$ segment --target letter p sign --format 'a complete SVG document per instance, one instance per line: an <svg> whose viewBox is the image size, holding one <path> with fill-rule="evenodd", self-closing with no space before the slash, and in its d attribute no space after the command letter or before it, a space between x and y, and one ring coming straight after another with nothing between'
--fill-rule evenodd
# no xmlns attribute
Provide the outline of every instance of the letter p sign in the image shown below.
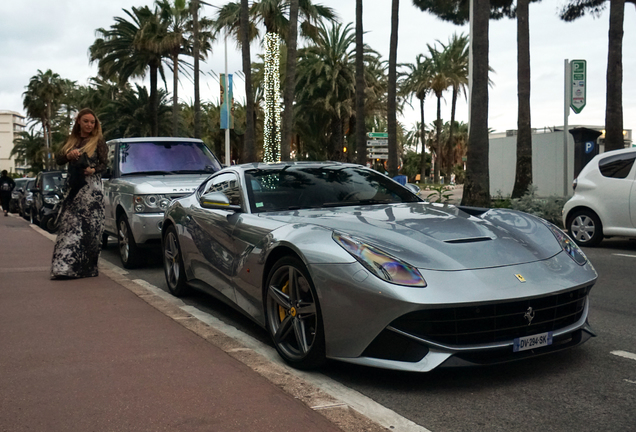
<svg viewBox="0 0 636 432"><path fill-rule="evenodd" d="M594 141L589 141L585 142L585 153L587 154L591 153L594 149L595 144Z"/></svg>

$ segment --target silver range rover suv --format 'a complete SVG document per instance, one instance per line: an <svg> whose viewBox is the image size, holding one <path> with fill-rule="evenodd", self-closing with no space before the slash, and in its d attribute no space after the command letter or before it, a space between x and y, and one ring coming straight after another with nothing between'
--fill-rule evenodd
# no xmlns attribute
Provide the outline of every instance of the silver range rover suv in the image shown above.
<svg viewBox="0 0 636 432"><path fill-rule="evenodd" d="M188 138L123 138L107 142L109 149L109 164L103 179L105 207L105 229L102 241L106 246L110 235L117 238L121 261L125 268L133 268L139 265L143 254L141 248L154 246L160 248L161 236L161 228L164 212L172 200L190 194L211 174L221 169L221 165L216 157L201 140Z"/></svg>

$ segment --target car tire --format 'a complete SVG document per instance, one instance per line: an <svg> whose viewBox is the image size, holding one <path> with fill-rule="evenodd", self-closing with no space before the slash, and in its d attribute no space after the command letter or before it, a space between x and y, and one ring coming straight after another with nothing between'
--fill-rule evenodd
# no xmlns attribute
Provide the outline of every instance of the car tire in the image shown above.
<svg viewBox="0 0 636 432"><path fill-rule="evenodd" d="M162 244L163 254L164 272L166 280L170 293L177 297L183 297L190 293L190 289L187 283L183 261L177 234L176 230L173 225L167 228Z"/></svg>
<svg viewBox="0 0 636 432"><path fill-rule="evenodd" d="M577 245L581 246L590 247L598 245L603 239L603 230L601 221L595 213L586 209L577 211L569 218L567 228L570 235Z"/></svg>
<svg viewBox="0 0 636 432"><path fill-rule="evenodd" d="M121 215L117 220L118 234L117 236L118 240L119 254L123 267L127 269L133 269L138 267L140 263L140 257L139 250L134 239L130 226L125 215Z"/></svg>
<svg viewBox="0 0 636 432"><path fill-rule="evenodd" d="M54 234L57 230L56 219L55 215L51 216L44 216L40 222L39 225L42 229L52 234Z"/></svg>
<svg viewBox="0 0 636 432"><path fill-rule="evenodd" d="M292 366L299 369L311 369L322 365L325 361L325 345L324 332L321 311L316 291L308 271L306 267L301 260L293 256L286 256L277 261L269 272L265 293L265 306L267 329L278 352L285 361Z"/></svg>
<svg viewBox="0 0 636 432"><path fill-rule="evenodd" d="M102 249L107 249L108 247L109 236L107 233L103 233L102 236L102 241L101 245Z"/></svg>

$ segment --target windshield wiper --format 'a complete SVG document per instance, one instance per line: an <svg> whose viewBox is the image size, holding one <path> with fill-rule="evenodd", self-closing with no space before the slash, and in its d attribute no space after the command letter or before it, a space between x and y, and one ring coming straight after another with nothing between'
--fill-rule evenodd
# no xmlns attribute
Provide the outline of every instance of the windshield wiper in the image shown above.
<svg viewBox="0 0 636 432"><path fill-rule="evenodd" d="M321 207L333 207L348 206L363 205L384 204L393 203L393 201L389 200L364 199L364 200L349 201L337 202L323 203Z"/></svg>
<svg viewBox="0 0 636 432"><path fill-rule="evenodd" d="M175 173L171 171L152 170L154 171L141 171L130 173L123 173L122 176L143 175L171 175Z"/></svg>

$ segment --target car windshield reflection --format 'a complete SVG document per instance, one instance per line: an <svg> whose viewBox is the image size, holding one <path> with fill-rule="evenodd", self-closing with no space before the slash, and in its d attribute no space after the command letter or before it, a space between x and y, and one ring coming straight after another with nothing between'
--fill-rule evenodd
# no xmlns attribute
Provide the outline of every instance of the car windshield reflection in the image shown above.
<svg viewBox="0 0 636 432"><path fill-rule="evenodd" d="M122 175L163 175L186 174L208 174L213 173L221 169L220 164L207 147L202 142L158 142L149 142L121 143L119 148L120 154L120 162L119 167Z"/></svg>

